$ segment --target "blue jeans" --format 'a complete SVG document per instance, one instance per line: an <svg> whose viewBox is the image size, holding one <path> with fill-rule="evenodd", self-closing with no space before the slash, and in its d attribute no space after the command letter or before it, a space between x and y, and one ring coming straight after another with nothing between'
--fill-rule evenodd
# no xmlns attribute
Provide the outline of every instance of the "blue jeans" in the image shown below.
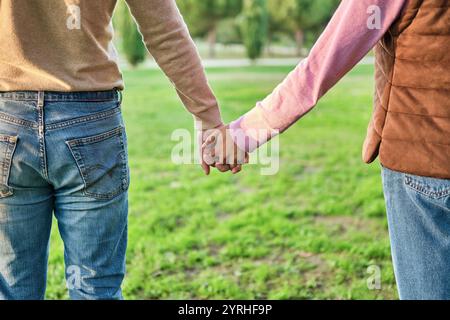
<svg viewBox="0 0 450 320"><path fill-rule="evenodd" d="M66 281L71 299L122 299L121 285L125 272L125 255L127 239L127 192L129 184L129 174L126 137L120 106L120 94L116 91L75 93L11 92L0 93L0 293L0 299L43 299L45 294L50 232L54 213L64 245L64 255L66 270Z"/></svg>
<svg viewBox="0 0 450 320"><path fill-rule="evenodd" d="M413 300L423 299L432 300L450 299L450 180L439 179L417 176L396 172L383 167L383 182L386 202L393 262L400 299Z"/></svg>

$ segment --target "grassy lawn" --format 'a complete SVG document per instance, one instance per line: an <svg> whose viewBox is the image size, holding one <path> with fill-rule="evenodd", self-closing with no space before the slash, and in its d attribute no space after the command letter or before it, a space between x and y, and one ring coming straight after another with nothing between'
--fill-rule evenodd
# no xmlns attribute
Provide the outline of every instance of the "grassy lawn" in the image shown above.
<svg viewBox="0 0 450 320"><path fill-rule="evenodd" d="M170 139L173 129L192 127L192 118L184 111L173 90L160 72L140 70L125 72L126 88L123 110L128 132L131 171L128 272L124 285L126 299L254 299L397 299L391 261L378 163L368 166L361 162L361 148L371 110L373 83L371 66L359 66L322 100L316 108L281 137L280 173L272 176L262 176L258 165L248 166L238 177L216 172L206 178L197 165L174 165L169 158L175 143ZM212 69L207 72L221 104L225 121L232 120L252 107L258 99L262 99L289 72L289 68L254 67L238 69ZM48 298L66 298L62 246L54 224L51 246ZM366 283L369 276L366 269L373 264L381 268L381 290L369 290Z"/></svg>

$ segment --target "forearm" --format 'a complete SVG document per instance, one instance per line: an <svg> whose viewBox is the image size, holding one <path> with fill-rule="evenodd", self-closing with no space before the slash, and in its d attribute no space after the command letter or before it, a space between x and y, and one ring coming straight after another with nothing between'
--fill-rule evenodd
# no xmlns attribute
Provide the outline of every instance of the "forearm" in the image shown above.
<svg viewBox="0 0 450 320"><path fill-rule="evenodd" d="M237 142L241 147L251 151L274 135L285 130L314 107L322 96L330 89L368 53L387 31L398 16L406 0L387 1L383 0L344 0L339 7L326 29L312 49L308 58L301 62L271 94L244 116L230 125L235 135L241 137ZM372 5L380 9L381 17L381 25L375 29L369 29L368 20L371 14L367 11ZM253 142L251 147L242 145L242 137Z"/></svg>
<svg viewBox="0 0 450 320"><path fill-rule="evenodd" d="M183 103L201 125L203 129L215 128L222 123L217 101L209 85L197 50L174 0L126 0L132 13L136 20L143 35L146 46L158 64L176 88L178 94Z"/></svg>

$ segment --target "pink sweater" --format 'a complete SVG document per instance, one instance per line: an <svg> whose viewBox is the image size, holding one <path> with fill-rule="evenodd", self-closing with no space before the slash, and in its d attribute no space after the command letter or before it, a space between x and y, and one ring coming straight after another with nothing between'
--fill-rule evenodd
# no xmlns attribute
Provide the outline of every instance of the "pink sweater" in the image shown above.
<svg viewBox="0 0 450 320"><path fill-rule="evenodd" d="M322 96L329 90L366 55L383 36L400 14L408 0L343 0L327 27L312 49L308 57L299 64L273 92L241 118L231 123L231 133L240 148L251 152L277 134L284 131L314 107Z"/></svg>

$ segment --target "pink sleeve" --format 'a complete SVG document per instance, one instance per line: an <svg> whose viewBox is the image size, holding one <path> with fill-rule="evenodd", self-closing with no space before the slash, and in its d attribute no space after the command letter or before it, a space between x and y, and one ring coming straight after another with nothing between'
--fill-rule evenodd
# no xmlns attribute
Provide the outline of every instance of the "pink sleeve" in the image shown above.
<svg viewBox="0 0 450 320"><path fill-rule="evenodd" d="M240 148L251 152L272 137L285 130L314 107L322 96L329 90L366 55L383 36L399 15L407 0L343 0L327 27L312 49L308 57L299 64L273 92L241 118L231 123L231 133ZM379 15L378 26L376 17L377 13Z"/></svg>

